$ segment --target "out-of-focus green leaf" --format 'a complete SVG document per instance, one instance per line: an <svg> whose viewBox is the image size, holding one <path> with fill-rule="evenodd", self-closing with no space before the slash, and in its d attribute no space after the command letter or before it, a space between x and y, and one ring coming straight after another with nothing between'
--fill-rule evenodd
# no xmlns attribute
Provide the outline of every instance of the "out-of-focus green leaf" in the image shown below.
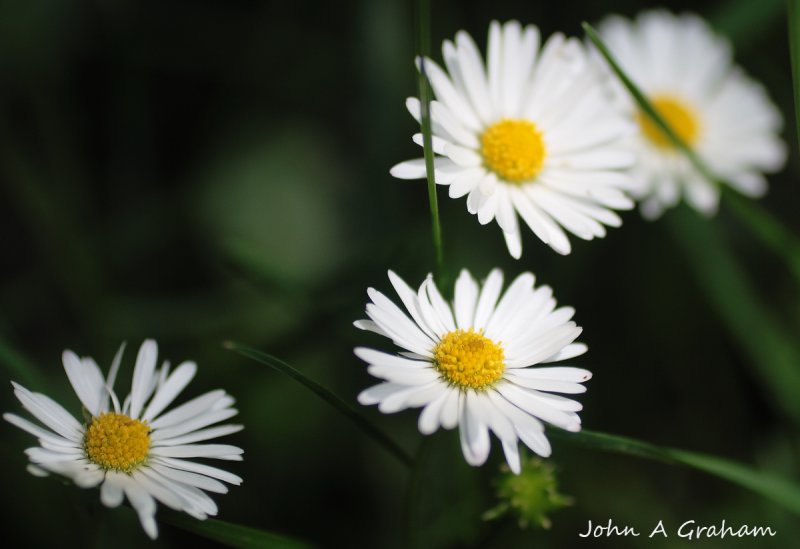
<svg viewBox="0 0 800 549"><path fill-rule="evenodd" d="M479 479L480 470L466 464L461 455L455 433L440 433L425 439L417 456L409 485L408 502L408 546L421 548L438 547L470 546L475 543L483 523L481 516L485 510L479 488L482 484Z"/></svg>
<svg viewBox="0 0 800 549"><path fill-rule="evenodd" d="M796 344L796 338L792 338L762 304L752 288L739 264L730 253L715 224L704 221L685 208L678 208L664 223L675 237L676 244L685 252L689 268L693 270L709 303L716 311L724 325L733 336L734 340L749 357L766 391L789 417L800 422L800 400L796 391L800 384L800 356Z"/></svg>
<svg viewBox="0 0 800 549"><path fill-rule="evenodd" d="M777 21L783 13L783 0L761 0L757 2L749 1L727 1L719 3L718 7L710 12L708 18L719 32L731 38L739 51L756 39L764 35L765 28Z"/></svg>
<svg viewBox="0 0 800 549"><path fill-rule="evenodd" d="M18 142L13 139L3 120L0 120L0 177L3 181L4 199L9 201L19 213L35 241L42 260L48 263L54 280L60 285L62 293L69 301L75 312L88 319L95 312L98 296L103 294L105 286L102 270L98 264L90 233L73 211L66 206L70 204L65 198L62 191L47 184L48 176L41 166L30 159L30 153Z"/></svg>
<svg viewBox="0 0 800 549"><path fill-rule="evenodd" d="M745 488L773 501L795 514L800 515L800 487L786 479L767 472L755 470L733 461L700 453L659 446L625 437L589 431L574 433L553 429L548 432L552 438L599 450L635 456L689 467L721 478Z"/></svg>
<svg viewBox="0 0 800 549"><path fill-rule="evenodd" d="M217 247L228 261L282 287L303 287L317 283L343 265L350 252L347 235L350 223L338 206L346 180L341 163L333 151L330 141L322 130L310 126L306 128L277 129L266 135L244 133L227 141L238 143L235 148L223 140L220 152L203 167L202 184L198 190L196 208L199 220L213 246Z"/></svg>
<svg viewBox="0 0 800 549"><path fill-rule="evenodd" d="M788 23L789 41L793 80L794 101L797 137L800 141L800 0L787 0L787 9Z"/></svg>
<svg viewBox="0 0 800 549"><path fill-rule="evenodd" d="M799 283L800 281L800 241L791 234L788 229L756 203L742 196L735 192L723 187L724 191L723 195L731 211L750 228L762 242L778 256L784 258L788 267Z"/></svg>
<svg viewBox="0 0 800 549"><path fill-rule="evenodd" d="M170 512L166 512L159 515L159 520L203 537L234 547L242 549L306 549L312 547L310 544L266 531L214 519L198 520L182 514Z"/></svg>
<svg viewBox="0 0 800 549"><path fill-rule="evenodd" d="M281 360L275 357L254 349L229 341L223 345L227 348L270 367L300 383L317 395L358 426L363 432L371 437L404 464L410 467L413 463L413 459L398 445L359 413L354 408L331 391L303 374L298 370Z"/></svg>
<svg viewBox="0 0 800 549"><path fill-rule="evenodd" d="M36 367L17 351L0 335L0 363L4 366L8 373L10 379L19 382L28 388L40 390L44 388L44 380Z"/></svg>

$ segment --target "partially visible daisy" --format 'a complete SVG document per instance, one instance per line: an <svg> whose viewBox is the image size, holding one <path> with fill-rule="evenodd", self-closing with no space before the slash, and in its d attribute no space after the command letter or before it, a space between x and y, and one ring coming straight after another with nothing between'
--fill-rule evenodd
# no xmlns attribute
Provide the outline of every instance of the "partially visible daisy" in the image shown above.
<svg viewBox="0 0 800 549"><path fill-rule="evenodd" d="M574 341L582 331L571 319L575 311L569 307L557 308L549 286L534 287L534 274L525 273L516 278L502 295L503 274L495 268L481 287L465 269L455 283L455 296L452 306L444 300L429 275L416 293L391 270L388 276L406 311L372 288L367 291L371 301L365 308L370 320L358 320L354 326L386 336L404 351L397 355L361 347L355 349L355 354L369 364L368 373L385 381L363 391L358 397L360 404L377 404L380 412L393 413L407 408L422 407L417 426L422 434L431 434L440 427L451 429L458 426L463 454L469 465L477 466L486 462L490 448L490 429L500 439L508 465L516 473L520 472L519 440L540 456L547 457L551 451L542 420L570 431L580 431L580 403L551 393L577 394L585 392L584 382L592 376L588 370L566 366L531 367L538 364L556 362L582 355L588 347Z"/></svg>
<svg viewBox="0 0 800 549"><path fill-rule="evenodd" d="M522 251L518 214L538 237L562 255L572 250L565 230L587 240L606 235L605 225L618 227L622 220L611 210L633 208L633 203L625 192L633 183L626 171L634 162L634 154L619 141L636 129L620 109L613 108L596 69L579 40L554 33L540 49L540 31L534 26L523 27L513 20L501 26L497 21L490 24L486 66L471 36L460 30L454 42L444 41L443 54L447 72L427 58L424 67L437 99L431 103L436 183L448 186L451 199L467 196L467 208L484 226L496 218L512 257L520 258ZM427 177L423 158L400 163L391 169L391 175L404 180ZM406 107L418 121L420 116L420 101L409 97ZM414 136L414 141L422 145L421 133Z"/></svg>
<svg viewBox="0 0 800 549"><path fill-rule="evenodd" d="M762 196L768 187L763 172L775 172L784 165L787 149L778 134L782 126L782 117L769 99L763 86L749 77L738 67L733 65L731 48L727 40L713 32L700 17L689 14L676 16L664 11L650 11L640 14L634 22L618 16L609 17L598 26L601 37L628 76L637 84L653 105L683 140L694 149L714 174L742 193L751 196ZM635 141L639 159L633 175L645 184L638 196L644 217L655 218L684 197L692 207L708 215L715 213L719 200L720 188L706 180L648 117L640 111L624 89L619 88L622 102L626 104L631 118L637 120L640 130Z"/></svg>
<svg viewBox="0 0 800 549"><path fill-rule="evenodd" d="M72 386L83 407L85 422L77 420L59 404L45 395L33 392L12 381L15 394L25 409L49 429L43 428L15 414L3 414L5 420L37 437L39 445L25 450L30 460L29 471L37 477L55 473L72 479L78 487L89 488L100 485L100 499L107 507L117 507L125 496L137 513L143 529L150 538L157 538L156 501L201 520L217 514L217 505L204 491L225 493L229 490L220 480L239 486L243 479L226 471L184 458L209 458L240 461L243 450L235 446L220 444L194 444L240 431L243 426L230 424L207 428L237 414L233 399L222 390L208 392L164 413L165 410L194 377L198 366L193 362L183 362L170 375L168 363L157 369L157 347L154 340L146 340L140 347L133 375L131 392L121 405L113 389L124 347L116 355L106 379L92 357L80 358L68 349L62 356L64 368Z"/></svg>

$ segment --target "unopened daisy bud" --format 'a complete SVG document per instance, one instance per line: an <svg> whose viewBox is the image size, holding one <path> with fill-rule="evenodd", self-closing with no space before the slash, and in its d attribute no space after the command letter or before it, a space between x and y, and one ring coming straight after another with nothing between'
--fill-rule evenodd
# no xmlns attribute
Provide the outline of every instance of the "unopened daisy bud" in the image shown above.
<svg viewBox="0 0 800 549"><path fill-rule="evenodd" d="M507 515L516 518L520 528L524 529L531 526L548 529L552 526L548 513L572 504L572 498L559 494L557 490L557 481L554 467L538 458L530 456L523 459L522 474L514 475L505 464L500 467L500 474L495 481L498 504L483 514L484 520L492 520Z"/></svg>

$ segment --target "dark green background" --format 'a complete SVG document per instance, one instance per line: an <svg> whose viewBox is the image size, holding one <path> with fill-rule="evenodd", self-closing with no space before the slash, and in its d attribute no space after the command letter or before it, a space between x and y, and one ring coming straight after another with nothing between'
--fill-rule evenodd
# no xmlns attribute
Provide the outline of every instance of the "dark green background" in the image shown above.
<svg viewBox="0 0 800 549"><path fill-rule="evenodd" d="M0 377L46 392L77 414L80 410L59 362L64 347L94 357L106 370L121 340L130 342L118 392L127 390L136 349L144 337L157 338L163 359L197 361L201 370L183 398L220 386L236 396L245 431L227 438L245 449L245 461L228 467L246 480L218 500L221 518L335 547L457 546L574 547L588 520L628 524L648 533L658 521L770 525L780 534L758 546L787 547L800 536L797 518L741 489L686 470L554 444L562 492L575 497L575 506L554 514L552 530L518 532L511 521L487 528L479 515L494 504L490 483L502 458L497 444L482 470L467 468L452 432L431 437L417 490L408 491L409 473L399 462L301 386L222 347L223 340L234 339L281 357L351 402L372 380L351 350L356 344L390 348L389 342L351 327L363 314L368 285L390 293L386 269L393 268L414 287L434 268L425 184L391 179L389 166L420 154L410 137L417 130L402 102L415 91L412 3L380 0L349 2L119 1L6 0L0 3L0 243ZM681 207L652 224L634 212L623 213L624 226L589 244L573 237L573 253L561 258L525 230L523 259L509 259L497 224L481 228L463 204L439 192L445 250L451 278L462 265L480 277L500 265L509 279L526 269L554 288L559 303L574 306L590 352L573 362L594 372L582 415L586 427L733 458L798 479L798 424L784 413L771 392L770 361L796 358L800 312L797 284L786 269L726 207L710 222ZM35 441L7 423L0 426L3 536L33 546L203 546L210 543L162 523L158 544L148 543L130 510L103 510L98 493L27 475L23 450ZM738 62L767 86L785 116L791 158L760 204L798 234L798 166L783 1L670 2L672 10L694 9L732 36ZM608 13L634 14L648 2L462 2L434 1L432 27L435 59L442 41L464 27L484 50L488 21L513 19L578 36L582 19L595 22ZM421 443L414 410L385 417L372 408L361 410L412 453ZM681 547L676 541L641 537L582 543L598 547ZM752 541L707 540L690 547L752 547ZM0 394L1 409L21 413L9 385ZM409 534L409 514L421 518Z"/></svg>

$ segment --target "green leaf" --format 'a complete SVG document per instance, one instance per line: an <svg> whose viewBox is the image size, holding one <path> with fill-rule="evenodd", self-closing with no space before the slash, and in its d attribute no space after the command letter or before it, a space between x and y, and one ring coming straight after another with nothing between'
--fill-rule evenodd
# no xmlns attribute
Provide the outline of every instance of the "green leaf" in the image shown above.
<svg viewBox="0 0 800 549"><path fill-rule="evenodd" d="M789 41L790 52L793 80L794 102L795 108L796 128L798 140L800 140L800 0L787 0L787 10Z"/></svg>
<svg viewBox="0 0 800 549"><path fill-rule="evenodd" d="M324 386L309 378L299 371L285 362L273 356L237 343L228 341L224 343L225 348L235 351L242 355L268 366L283 374L288 376L303 385L329 404L339 412L350 420L366 434L381 445L405 465L411 467L414 460L396 443L388 437L379 429L365 418L353 407Z"/></svg>
<svg viewBox="0 0 800 549"><path fill-rule="evenodd" d="M160 513L159 520L203 537L234 547L244 549L304 549L312 547L310 544L266 531L233 523L212 519L198 520L183 514L172 512Z"/></svg>
<svg viewBox="0 0 800 549"><path fill-rule="evenodd" d="M716 225L701 219L686 208L678 208L665 222L665 226L673 234L676 244L685 254L689 268L693 270L704 295L732 336L734 341L746 354L764 388L765 393L792 419L800 424L800 399L796 393L800 383L800 357L795 338L788 333L754 292L744 271L729 250Z"/></svg>
<svg viewBox="0 0 800 549"><path fill-rule="evenodd" d="M786 479L768 472L755 470L733 461L700 453L659 446L625 437L589 431L574 433L552 429L547 432L552 438L598 450L635 456L667 463L686 466L721 478L745 488L773 501L795 514L800 515L800 487Z"/></svg>

